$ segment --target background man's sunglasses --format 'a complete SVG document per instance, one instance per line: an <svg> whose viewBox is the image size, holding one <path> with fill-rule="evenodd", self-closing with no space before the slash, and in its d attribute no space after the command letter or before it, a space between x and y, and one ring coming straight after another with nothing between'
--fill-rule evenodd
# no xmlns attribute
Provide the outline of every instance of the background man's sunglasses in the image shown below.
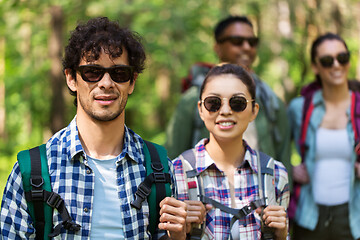
<svg viewBox="0 0 360 240"><path fill-rule="evenodd" d="M215 96L210 96L201 101L202 104L203 102L205 109L206 109L210 112L217 112L221 108L223 99L224 100L228 98L222 98ZM232 110L236 112L241 112L245 110L248 102L252 102L256 100L253 99L248 101L245 97L239 96L234 96L229 99L229 104Z"/></svg>
<svg viewBox="0 0 360 240"><path fill-rule="evenodd" d="M84 81L91 82L96 82L100 81L103 77L105 73L109 73L110 76L113 81L119 83L127 82L133 78L133 68L132 66L124 65L117 65L107 68L102 67L97 65L81 65L83 66L78 66L76 69L80 74Z"/></svg>
<svg viewBox="0 0 360 240"><path fill-rule="evenodd" d="M247 40L248 44L252 47L256 47L257 46L259 42L259 38L255 37L251 37L233 36L229 36L218 40L218 43L222 43L228 41L232 44L238 46L242 46L245 40L246 42Z"/></svg>
<svg viewBox="0 0 360 240"><path fill-rule="evenodd" d="M335 57L328 55L330 56L324 56L319 58L319 61L322 66L326 68L332 67L334 63L334 57L340 63L338 64L344 65L348 63L349 63L350 57L350 53L348 52L343 52L341 53L340 53Z"/></svg>

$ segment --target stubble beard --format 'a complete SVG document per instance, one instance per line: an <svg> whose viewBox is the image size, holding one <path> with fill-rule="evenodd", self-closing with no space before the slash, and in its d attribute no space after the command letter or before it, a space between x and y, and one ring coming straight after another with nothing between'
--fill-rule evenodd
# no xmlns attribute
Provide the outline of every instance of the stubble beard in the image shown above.
<svg viewBox="0 0 360 240"><path fill-rule="evenodd" d="M119 107L116 111L112 111L109 106L104 106L102 107L102 111L97 111L92 108L88 107L87 106L82 100L83 99L79 98L79 103L82 108L84 111L90 118L100 122L109 122L114 120L118 118L123 112L125 108L127 102L127 98L122 100Z"/></svg>

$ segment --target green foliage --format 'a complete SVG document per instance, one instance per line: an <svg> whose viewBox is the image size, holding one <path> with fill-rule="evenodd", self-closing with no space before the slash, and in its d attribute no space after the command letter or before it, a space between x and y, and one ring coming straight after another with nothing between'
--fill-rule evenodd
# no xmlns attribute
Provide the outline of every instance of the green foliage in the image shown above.
<svg viewBox="0 0 360 240"><path fill-rule="evenodd" d="M55 5L61 7L64 17L64 46L69 38L69 33L79 21L84 21L97 16L106 16L137 32L143 37L148 57L146 70L137 78L135 91L129 99L126 111L126 124L145 138L162 144L165 140L165 128L180 96L180 79L188 74L189 67L195 62L218 62L213 50L213 29L218 20L230 14L247 15L253 21L261 40L258 52L258 57L254 69L266 82L288 101L296 94L300 87L313 80L308 56L309 46L316 35L328 31L340 31L347 42L352 53L350 76L355 79L357 69L359 44L355 7L358 2L347 0L322 2L321 6L311 6L316 1L272 0L246 0L242 1L228 0L188 0L184 1L170 0L129 0L117 1L81 0L77 1L63 0L33 0L29 1L9 0L0 0L0 43L3 39L5 43L4 53L0 53L0 82L5 84L5 106L6 119L5 132L0 139L0 154L1 178L14 162L14 156L19 150L45 142L52 133L50 133L51 80L49 74L51 67L49 56L50 8ZM66 118L68 122L74 117L75 109L72 104L72 96L66 96ZM342 24L337 24L333 9L339 9ZM288 82L293 83L293 88L287 88Z"/></svg>
<svg viewBox="0 0 360 240"><path fill-rule="evenodd" d="M16 155L9 155L7 156L0 156L0 194L2 195L7 179L16 160Z"/></svg>

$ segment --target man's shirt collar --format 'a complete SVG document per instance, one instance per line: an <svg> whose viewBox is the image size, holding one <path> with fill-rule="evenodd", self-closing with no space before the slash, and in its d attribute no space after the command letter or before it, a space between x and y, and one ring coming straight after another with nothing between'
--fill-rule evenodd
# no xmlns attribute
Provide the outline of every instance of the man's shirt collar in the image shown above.
<svg viewBox="0 0 360 240"><path fill-rule="evenodd" d="M74 118L65 130L66 146L66 151L68 155L68 159L74 161L80 159L78 156L84 156L85 152L80 141L78 128L76 122L76 115ZM141 157L142 153L133 150L136 149L142 149L143 141L141 138L125 125L124 126L124 139L122 151L119 157L121 159L125 158L126 155L139 164Z"/></svg>

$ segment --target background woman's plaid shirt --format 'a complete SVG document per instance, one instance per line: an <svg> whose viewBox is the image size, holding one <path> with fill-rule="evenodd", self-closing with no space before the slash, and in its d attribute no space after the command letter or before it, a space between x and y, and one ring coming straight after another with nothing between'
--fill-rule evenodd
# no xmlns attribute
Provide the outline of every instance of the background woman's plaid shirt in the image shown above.
<svg viewBox="0 0 360 240"><path fill-rule="evenodd" d="M217 168L215 162L211 159L205 157L205 145L208 140L203 138L195 147L196 163L196 168L203 180L205 195L231 208L231 200L229 183L224 173ZM235 201L237 208L241 208L253 201L259 199L257 169L258 171L256 154L247 144L243 163L238 168L234 175L234 187ZM218 209L213 209L206 215L206 227L205 232L210 239L228 239L230 232L230 223L232 215L223 212ZM282 163L275 161L275 176L276 198L278 204L287 208L289 200L289 194L287 173L285 168ZM261 227L259 215L253 212L244 219L239 222L240 239L261 239ZM188 200L187 188L181 160L177 158L173 160L179 200Z"/></svg>
<svg viewBox="0 0 360 240"><path fill-rule="evenodd" d="M74 118L67 128L65 128L54 135L46 144L50 175L53 191L59 193L65 201L68 210L74 221L82 226L80 231L76 232L68 232L63 229L61 234L55 239L88 239L91 227L91 219L93 203L94 173L89 167L80 141L76 124L76 118ZM125 132L123 149L117 161L117 171L118 175L117 180L123 218L124 232L126 239L148 239L149 235L146 232L149 219L149 209L147 201L144 202L141 211L137 210L130 205L138 186L146 176L146 171L143 164L144 156L142 149L143 141L140 137L131 130L125 126ZM3 239L35 239L35 235L33 225L33 221L29 215L22 184L22 181L18 164L16 162L6 185L2 202L1 214L0 233ZM61 221L60 216L55 209L53 217L53 224L56 225ZM170 173L173 173L173 166L169 160ZM172 184L173 196L175 193L175 184Z"/></svg>

